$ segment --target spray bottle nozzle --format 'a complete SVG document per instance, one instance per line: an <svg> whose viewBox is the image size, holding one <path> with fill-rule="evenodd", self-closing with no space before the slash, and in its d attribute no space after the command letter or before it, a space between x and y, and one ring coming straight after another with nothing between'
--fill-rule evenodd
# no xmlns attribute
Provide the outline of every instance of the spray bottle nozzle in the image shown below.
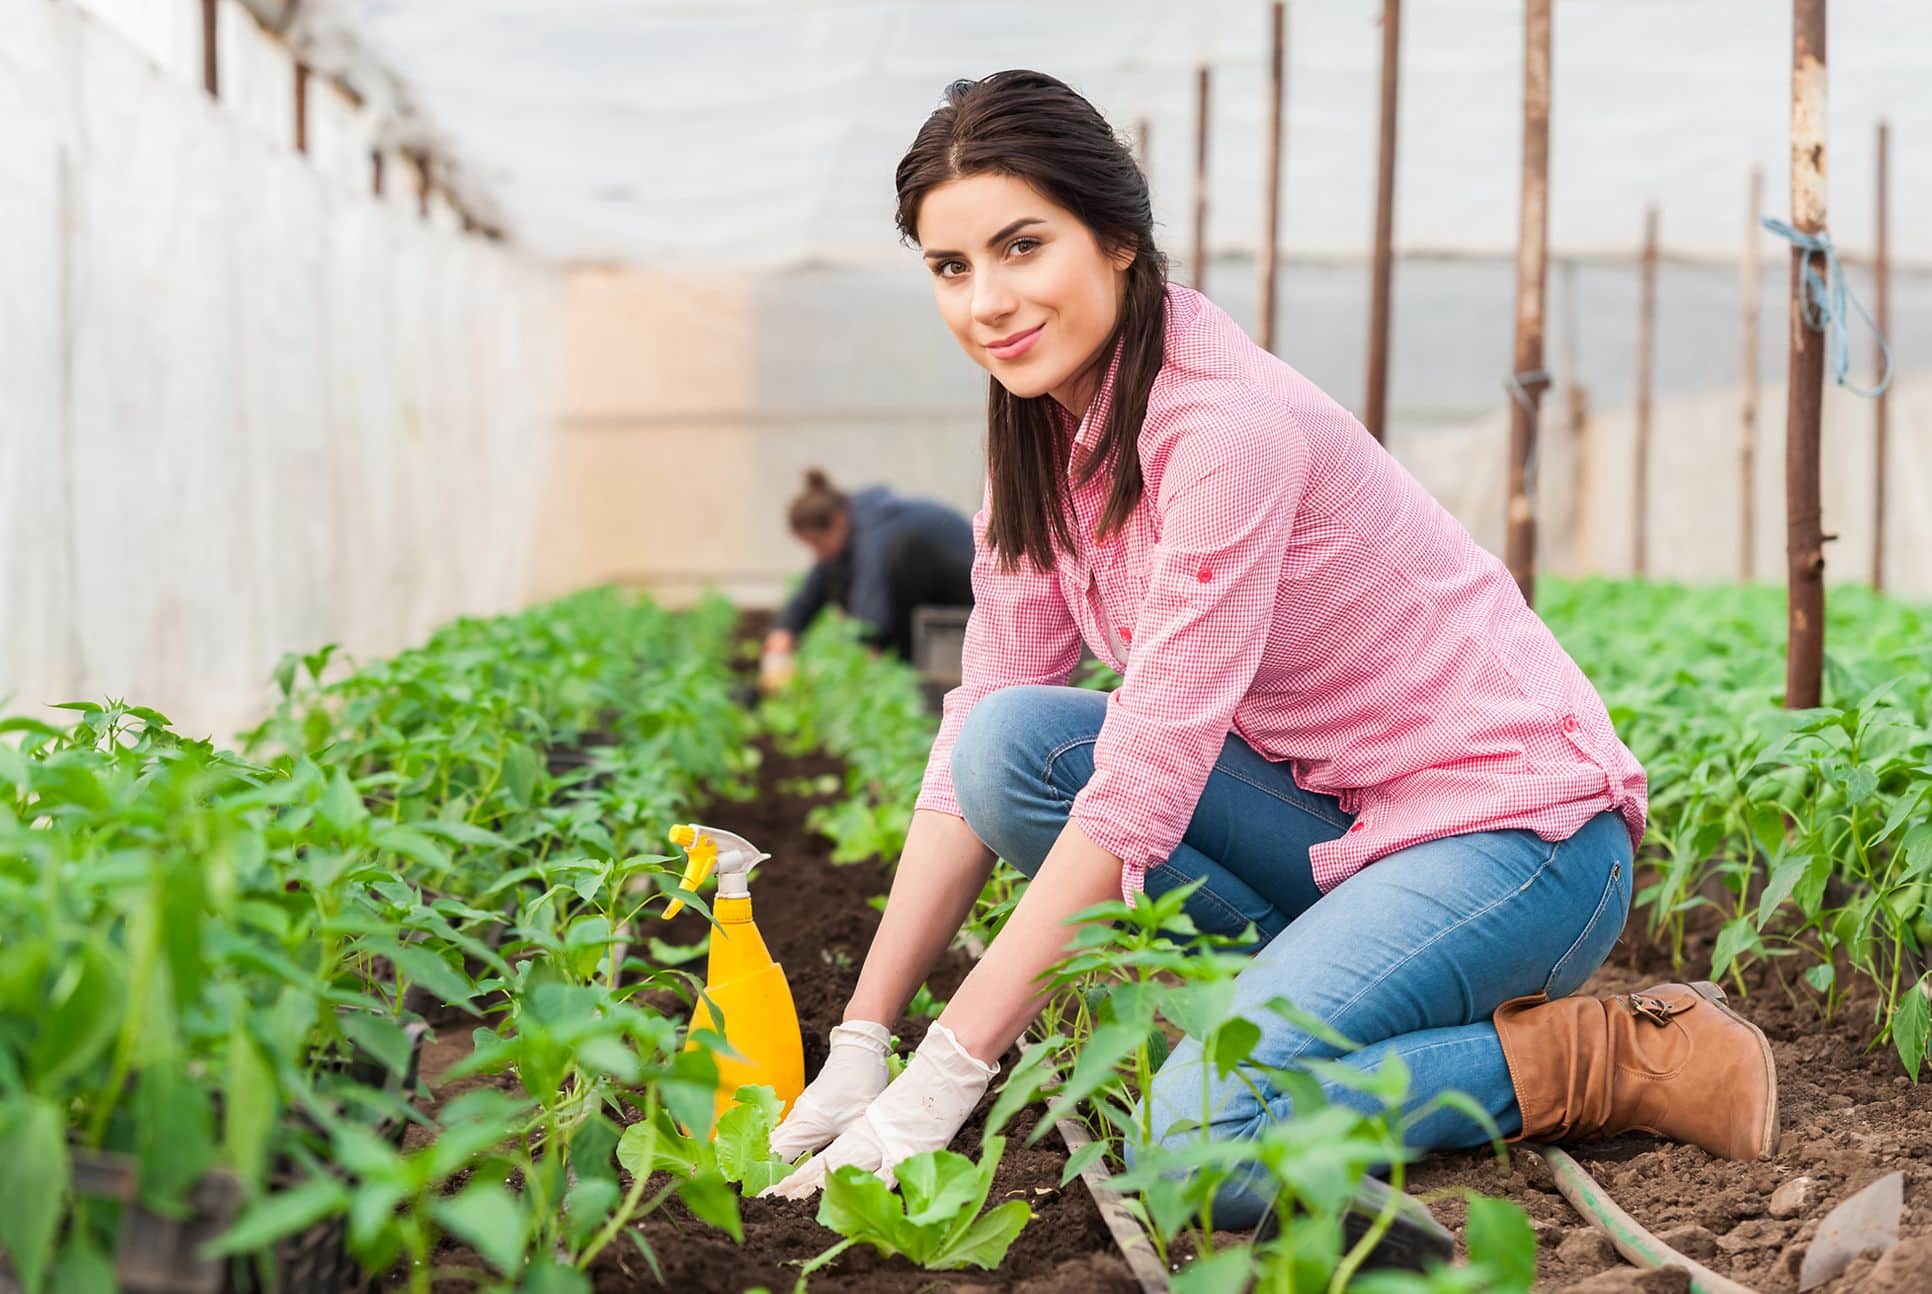
<svg viewBox="0 0 1932 1294"><path fill-rule="evenodd" d="M715 869L719 878L718 897L747 897L749 893L746 877L752 866L769 857L736 834L700 824L674 824L669 833L669 840L687 850L688 862L680 883L683 890L692 891ZM686 906L682 900L673 900L661 916L668 921Z"/></svg>

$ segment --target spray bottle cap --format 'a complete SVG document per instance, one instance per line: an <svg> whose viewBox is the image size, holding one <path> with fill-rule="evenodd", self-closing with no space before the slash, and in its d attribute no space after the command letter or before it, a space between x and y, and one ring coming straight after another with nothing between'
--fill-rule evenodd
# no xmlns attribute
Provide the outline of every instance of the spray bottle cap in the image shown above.
<svg viewBox="0 0 1932 1294"><path fill-rule="evenodd" d="M752 866L770 856L734 833L694 823L674 825L669 834L670 840L688 851L688 862L681 880L681 887L692 892L715 869L719 877L718 898L749 897L747 875ZM666 921L677 915L685 906L682 900L674 900L661 915Z"/></svg>

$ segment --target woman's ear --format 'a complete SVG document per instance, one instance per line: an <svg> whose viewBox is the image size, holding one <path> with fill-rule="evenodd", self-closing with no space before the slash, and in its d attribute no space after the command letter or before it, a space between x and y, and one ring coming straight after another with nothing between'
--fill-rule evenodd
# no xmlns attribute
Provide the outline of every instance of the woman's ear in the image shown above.
<svg viewBox="0 0 1932 1294"><path fill-rule="evenodd" d="M1108 252L1108 258L1112 266L1118 271L1125 271L1134 263L1138 252L1138 240L1130 237Z"/></svg>

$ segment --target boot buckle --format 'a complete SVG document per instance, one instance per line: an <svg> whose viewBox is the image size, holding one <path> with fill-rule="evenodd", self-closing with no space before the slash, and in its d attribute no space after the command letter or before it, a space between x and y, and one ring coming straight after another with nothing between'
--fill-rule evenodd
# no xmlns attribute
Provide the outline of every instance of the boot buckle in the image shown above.
<svg viewBox="0 0 1932 1294"><path fill-rule="evenodd" d="M1632 1014L1649 1020L1659 1026L1667 1024L1671 1016L1688 1009L1689 1003L1675 1003L1663 998L1634 991L1626 996L1625 1003Z"/></svg>

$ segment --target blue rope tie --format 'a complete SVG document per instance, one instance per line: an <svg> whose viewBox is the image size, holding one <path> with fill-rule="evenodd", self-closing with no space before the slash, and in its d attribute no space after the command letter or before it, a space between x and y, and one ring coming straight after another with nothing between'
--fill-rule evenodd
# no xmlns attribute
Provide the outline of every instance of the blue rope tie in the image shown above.
<svg viewBox="0 0 1932 1294"><path fill-rule="evenodd" d="M1890 347L1872 319L1850 291L1828 233L1807 234L1773 218L1762 218L1763 226L1808 254L1803 269L1803 321L1811 330L1826 334L1836 384L1858 395L1873 398L1888 390L1894 372ZM1878 342L1883 364L1879 382L1869 390L1847 380L1851 365L1851 350L1848 308L1856 313ZM1809 256L1821 253L1825 264L1825 275L1820 277Z"/></svg>

